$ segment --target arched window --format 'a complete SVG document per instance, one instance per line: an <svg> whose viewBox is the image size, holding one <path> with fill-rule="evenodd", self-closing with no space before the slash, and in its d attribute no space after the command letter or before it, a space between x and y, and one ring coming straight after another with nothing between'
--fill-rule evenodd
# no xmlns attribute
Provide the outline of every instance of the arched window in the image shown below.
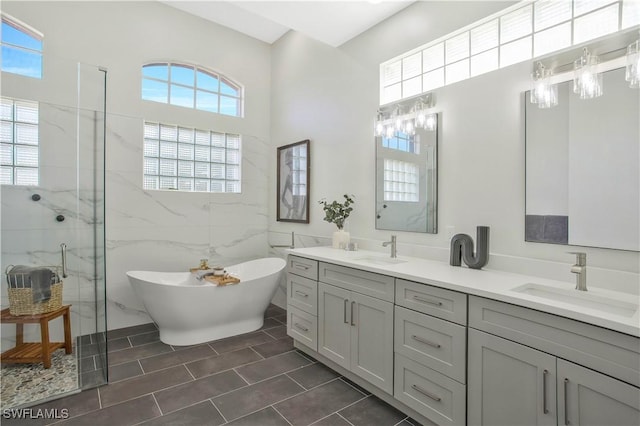
<svg viewBox="0 0 640 426"><path fill-rule="evenodd" d="M42 35L15 20L4 15L2 15L2 23L0 45L1 47L2 71L8 72L38 79L42 79Z"/></svg>
<svg viewBox="0 0 640 426"><path fill-rule="evenodd" d="M242 115L243 91L240 85L215 72L191 65L166 62L168 63L153 63L142 66L142 99L145 100L163 103L227 115L241 117Z"/></svg>

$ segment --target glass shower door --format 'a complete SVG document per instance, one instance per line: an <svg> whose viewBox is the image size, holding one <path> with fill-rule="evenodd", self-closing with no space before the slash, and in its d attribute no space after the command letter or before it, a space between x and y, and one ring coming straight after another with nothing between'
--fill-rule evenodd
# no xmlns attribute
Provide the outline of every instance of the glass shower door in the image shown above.
<svg viewBox="0 0 640 426"><path fill-rule="evenodd" d="M41 362L9 363L3 355L0 399L1 409L24 407L106 382L105 314L104 237L104 144L106 71L91 66L74 64L50 58L49 63L63 75L56 83L62 87L78 89L75 94L56 97L51 93L63 93L54 88L33 84L21 77L16 79L14 84L3 84L1 93L0 141L2 150L2 184L0 188L0 248L0 266L4 273L13 266L21 265L25 268L49 268L62 278L62 306L71 305L72 354L59 349L53 352L49 369ZM19 343L16 324L2 323L0 350L4 355ZM49 341L54 342L64 341L65 336L62 317L49 321ZM24 342L41 343L40 325L24 324ZM9 308L10 304L6 272L2 277L1 294L2 309ZM66 247L66 274L63 274L62 247ZM15 77L2 75L5 83Z"/></svg>

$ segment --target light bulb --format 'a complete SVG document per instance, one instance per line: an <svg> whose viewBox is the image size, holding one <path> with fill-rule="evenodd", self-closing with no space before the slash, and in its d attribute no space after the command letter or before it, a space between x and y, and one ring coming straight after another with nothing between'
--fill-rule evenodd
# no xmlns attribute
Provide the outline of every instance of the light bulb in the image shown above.
<svg viewBox="0 0 640 426"><path fill-rule="evenodd" d="M425 129L430 130L428 131L433 131L435 130L437 126L437 122L435 114L431 114L426 117L425 125Z"/></svg>
<svg viewBox="0 0 640 426"><path fill-rule="evenodd" d="M590 99L598 97L603 94L603 78L602 73L597 73L597 66L599 62L599 58L593 55L592 56L585 47L583 56L574 62L574 93L577 93L581 99Z"/></svg>
<svg viewBox="0 0 640 426"><path fill-rule="evenodd" d="M635 42L628 46L626 58L626 63L625 78L631 88L640 88L640 40L636 40Z"/></svg>

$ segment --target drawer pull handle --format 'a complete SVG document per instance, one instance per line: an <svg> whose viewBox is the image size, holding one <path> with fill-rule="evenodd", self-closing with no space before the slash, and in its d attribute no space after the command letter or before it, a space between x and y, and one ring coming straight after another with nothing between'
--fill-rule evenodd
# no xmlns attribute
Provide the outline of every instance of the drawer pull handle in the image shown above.
<svg viewBox="0 0 640 426"><path fill-rule="evenodd" d="M418 392L437 402L441 402L441 398L429 392L414 384L411 387Z"/></svg>
<svg viewBox="0 0 640 426"><path fill-rule="evenodd" d="M305 270L305 271L309 269L310 267L305 265L297 264L294 265L294 266L296 269Z"/></svg>
<svg viewBox="0 0 640 426"><path fill-rule="evenodd" d="M343 308L344 309L343 316L343 320L345 324L349 324L349 323L347 319L347 309L348 299L344 299L344 303Z"/></svg>
<svg viewBox="0 0 640 426"><path fill-rule="evenodd" d="M412 339L413 339L419 342L435 348L441 348L441 345L437 343L432 342L421 337L416 335L412 335Z"/></svg>
<svg viewBox="0 0 640 426"><path fill-rule="evenodd" d="M564 421L565 426L567 426L571 424L569 420L568 405L568 389L569 379L565 377L563 387L564 385L564 411L565 423Z"/></svg>
<svg viewBox="0 0 640 426"><path fill-rule="evenodd" d="M301 296L305 298L309 297L307 296L309 295L305 293L297 290L295 292L296 294Z"/></svg>
<svg viewBox="0 0 640 426"><path fill-rule="evenodd" d="M352 301L351 304L351 310L350 314L351 318L351 325L354 326L356 325L354 321L354 306L356 302L354 301Z"/></svg>
<svg viewBox="0 0 640 426"><path fill-rule="evenodd" d="M549 411L547 407L547 377L549 373L549 372L546 368L543 372L543 413L548 415Z"/></svg>
<svg viewBox="0 0 640 426"><path fill-rule="evenodd" d="M303 326L298 323L294 323L294 326L299 329L303 331L304 332L308 332L309 330L309 329Z"/></svg>
<svg viewBox="0 0 640 426"><path fill-rule="evenodd" d="M442 302L424 298L416 295L414 295L413 298L415 300L423 303L430 304L436 306L441 306L443 305Z"/></svg>

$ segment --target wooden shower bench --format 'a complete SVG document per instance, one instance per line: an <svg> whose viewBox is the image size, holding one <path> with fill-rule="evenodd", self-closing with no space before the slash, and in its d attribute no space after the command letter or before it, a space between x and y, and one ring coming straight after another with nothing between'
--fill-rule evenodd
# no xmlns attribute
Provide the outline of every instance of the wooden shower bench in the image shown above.
<svg viewBox="0 0 640 426"><path fill-rule="evenodd" d="M0 311L0 323L5 324L12 323L16 324L16 346L0 354L0 359L1 363L31 363L42 362L47 369L51 367L51 354L56 350L60 348L65 348L65 354L72 354L72 343L70 319L70 305L66 305L54 311L42 314L28 315L12 315L7 308ZM49 321L61 316L63 316L64 328L64 342L49 342ZM24 342L23 329L25 324L40 324L41 336L41 342Z"/></svg>

